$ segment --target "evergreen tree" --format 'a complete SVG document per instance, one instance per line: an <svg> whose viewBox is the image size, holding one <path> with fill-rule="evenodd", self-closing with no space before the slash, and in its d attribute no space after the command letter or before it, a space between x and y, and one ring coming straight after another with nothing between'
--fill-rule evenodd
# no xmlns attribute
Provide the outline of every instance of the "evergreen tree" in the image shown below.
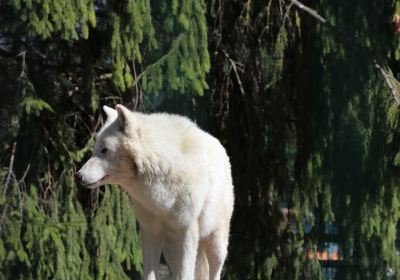
<svg viewBox="0 0 400 280"><path fill-rule="evenodd" d="M3 186L0 201L0 279L127 279L141 272L141 254L135 219L128 197L117 188L105 187L90 193L74 184L73 175L81 161L90 155L95 133L103 121L98 105L122 103L144 109L143 91L153 95L178 92L201 95L207 87L205 76L210 67L207 46L207 32L204 2L182 0L160 1L137 0L119 1L97 1L51 0L31 1L7 0L0 2L0 82L3 89L0 98L2 161L1 175Z"/></svg>
<svg viewBox="0 0 400 280"><path fill-rule="evenodd" d="M212 7L215 16L210 19L210 25L214 26L210 52L213 53L210 86L211 113L215 123L214 131L224 140L232 160L236 198L229 263L226 268L228 279L324 279L320 265L315 258L316 252L324 250L326 242L338 242L342 259L337 265L336 279L380 279L388 277L399 277L399 262L395 244L397 223L399 218L397 169L398 163L398 103L393 98L392 93L398 94L398 40L391 25L393 15L396 11L396 2L360 1L250 1L215 1ZM337 228L338 234L328 234L325 227L331 223ZM305 222L312 225L311 231L305 231Z"/></svg>
<svg viewBox="0 0 400 280"><path fill-rule="evenodd" d="M90 193L74 184L73 175L79 163L89 156L96 131L103 122L99 105L122 103L138 110L166 110L190 115L216 135L227 148L232 162L236 200L229 254L224 273L226 279L324 279L323 266L315 257L330 241L338 244L342 260L336 264L336 279L399 279L400 269L396 246L397 226L399 215L398 167L400 163L399 69L400 49L400 1L308 1L262 1L116 0L48 0L32 1L6 0L0 2L0 127L2 192L0 198L0 279L123 279L140 277L141 254L135 219L127 196L116 187L104 187ZM326 232L327 225L333 225L338 234Z"/></svg>

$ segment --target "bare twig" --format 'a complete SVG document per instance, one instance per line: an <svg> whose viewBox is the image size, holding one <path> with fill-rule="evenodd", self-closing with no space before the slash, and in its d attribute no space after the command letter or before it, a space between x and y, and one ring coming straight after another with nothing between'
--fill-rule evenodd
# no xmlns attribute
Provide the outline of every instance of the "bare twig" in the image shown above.
<svg viewBox="0 0 400 280"><path fill-rule="evenodd" d="M7 204L6 204L4 208L0 222L0 235L1 237L2 228L7 212L7 211L9 207Z"/></svg>
<svg viewBox="0 0 400 280"><path fill-rule="evenodd" d="M237 67L237 63L239 66L243 64L241 64L234 61L233 61L225 50L223 50L225 57L227 58L231 65L231 67L234 71L235 75L241 91L242 95L245 95L245 92L239 75Z"/></svg>
<svg viewBox="0 0 400 280"><path fill-rule="evenodd" d="M98 78L98 79L103 80L108 80L112 78L112 73L103 73L105 74L101 74Z"/></svg>
<svg viewBox="0 0 400 280"><path fill-rule="evenodd" d="M283 19L282 26L285 26L286 21L289 15L291 9L293 5L295 5L294 1L291 1L291 2L285 12L284 18Z"/></svg>
<svg viewBox="0 0 400 280"><path fill-rule="evenodd" d="M13 172L12 170L13 168L15 155L17 143L15 140L12 144L11 149L11 156L9 165L8 172L4 186L3 193L3 197L5 197L7 192L8 187L10 183L11 177Z"/></svg>
<svg viewBox="0 0 400 280"><path fill-rule="evenodd" d="M44 54L40 52L40 51L33 47L30 47L31 50L41 58L41 59L45 61L49 61L49 58Z"/></svg>
<svg viewBox="0 0 400 280"><path fill-rule="evenodd" d="M133 101L134 108L132 109L136 110L138 104L139 104L141 97L141 92L139 88L138 83L136 81L137 77L138 79L135 64L135 62L133 58L132 62L132 66L134 75L135 85L136 98L135 96Z"/></svg>
<svg viewBox="0 0 400 280"><path fill-rule="evenodd" d="M28 163L27 167L24 172L22 176L18 181L19 183L23 182L29 171L30 167L30 163Z"/></svg>
<svg viewBox="0 0 400 280"><path fill-rule="evenodd" d="M233 60L229 58L229 60L231 64L233 69L239 85L241 93L243 94L241 95L245 95L245 92L239 75L237 69L236 64Z"/></svg>
<svg viewBox="0 0 400 280"><path fill-rule="evenodd" d="M0 48L0 56L8 58L15 58L19 56L20 55L19 53L15 53L8 50L4 48Z"/></svg>
<svg viewBox="0 0 400 280"><path fill-rule="evenodd" d="M386 70L376 63L375 62L375 67L379 70L385 82L389 88L394 98L395 102L397 106L400 106L400 94L396 86L396 85L400 85L399 81L397 81L393 75L390 71L391 70Z"/></svg>
<svg viewBox="0 0 400 280"><path fill-rule="evenodd" d="M326 21L326 19L321 16L313 9L307 6L306 6L300 2L296 0L290 0L291 3L300 9L304 11L315 18L322 23L325 23Z"/></svg>
<svg viewBox="0 0 400 280"><path fill-rule="evenodd" d="M22 63L21 68L20 77L24 77L27 78L26 67L26 51L21 52L18 56L21 56L22 58Z"/></svg>

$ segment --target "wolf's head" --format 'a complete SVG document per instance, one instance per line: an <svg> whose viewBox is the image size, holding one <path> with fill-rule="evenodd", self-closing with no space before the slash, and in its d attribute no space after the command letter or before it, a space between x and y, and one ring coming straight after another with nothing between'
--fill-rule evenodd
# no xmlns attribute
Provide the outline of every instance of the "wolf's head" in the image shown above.
<svg viewBox="0 0 400 280"><path fill-rule="evenodd" d="M139 129L137 119L128 109L121 105L117 105L116 110L106 106L103 107L108 119L98 133L94 151L92 156L75 175L77 181L82 185L89 188L94 188L106 184L124 184L124 182L135 176L136 170L135 164L131 154L126 147L127 141L134 141L138 134L136 133Z"/></svg>

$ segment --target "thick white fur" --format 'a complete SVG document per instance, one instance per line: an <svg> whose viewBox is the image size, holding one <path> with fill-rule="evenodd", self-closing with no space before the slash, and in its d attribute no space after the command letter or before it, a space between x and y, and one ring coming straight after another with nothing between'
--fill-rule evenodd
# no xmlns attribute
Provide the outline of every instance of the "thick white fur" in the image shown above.
<svg viewBox="0 0 400 280"><path fill-rule="evenodd" d="M230 222L233 209L234 196L229 159L223 147L218 140L200 129L185 117L167 114L149 114L133 113L121 105L117 105L116 110L104 106L108 119L98 134L94 155L82 168L79 172L82 184L92 188L105 184L119 184L131 197L135 214L139 222L142 240L144 269L144 280L159 279L158 269L161 252L163 253L175 279L189 280L194 279L220 279L220 274L227 252Z"/></svg>

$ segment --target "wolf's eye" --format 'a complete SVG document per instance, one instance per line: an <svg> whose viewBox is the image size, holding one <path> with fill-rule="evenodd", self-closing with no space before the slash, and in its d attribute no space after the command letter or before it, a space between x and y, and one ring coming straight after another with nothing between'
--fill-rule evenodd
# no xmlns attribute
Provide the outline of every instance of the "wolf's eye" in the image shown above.
<svg viewBox="0 0 400 280"><path fill-rule="evenodd" d="M108 150L106 149L108 148L103 148L101 151L102 154L106 154Z"/></svg>

